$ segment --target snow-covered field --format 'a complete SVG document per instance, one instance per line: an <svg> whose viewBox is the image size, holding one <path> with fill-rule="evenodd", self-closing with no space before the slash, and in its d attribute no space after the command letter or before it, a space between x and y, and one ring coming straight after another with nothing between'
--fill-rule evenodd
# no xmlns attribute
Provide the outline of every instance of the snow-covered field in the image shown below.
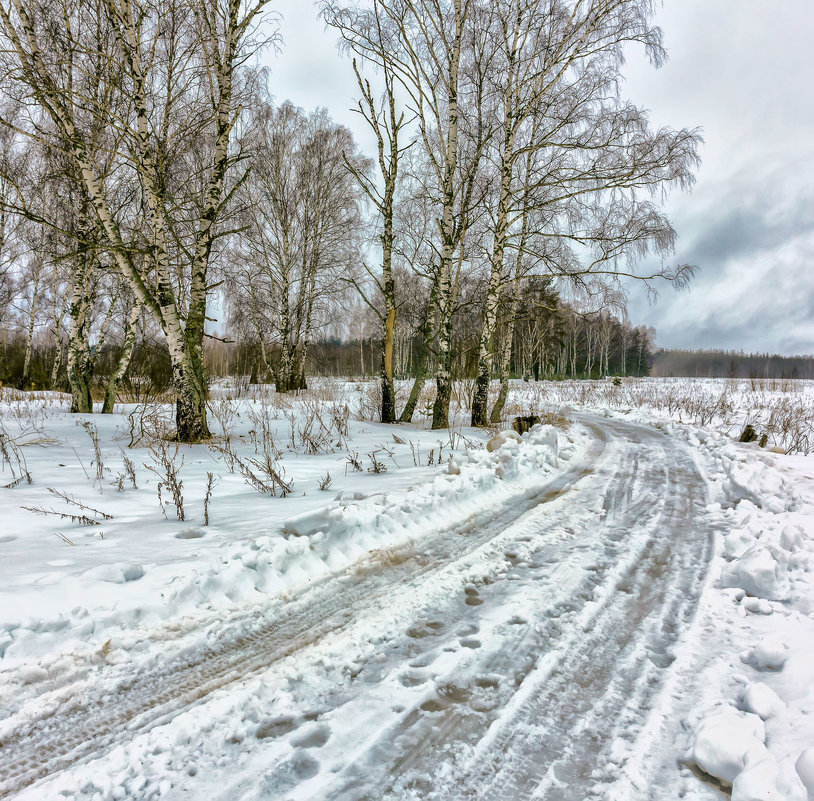
<svg viewBox="0 0 814 801"><path fill-rule="evenodd" d="M0 797L49 798L505 798L711 799L812 801L814 797L814 477L809 462L814 386L801 382L727 382L663 380L513 384L506 415L541 412L547 425L485 447L496 432L458 426L450 432L431 432L426 421L393 427L371 422L371 385L324 380L296 398L225 384L214 389L211 410L212 444L177 447L168 441L170 407L129 405L113 416L70 416L64 398L1 391L0 555ZM747 422L769 438L766 448L734 441Z"/></svg>

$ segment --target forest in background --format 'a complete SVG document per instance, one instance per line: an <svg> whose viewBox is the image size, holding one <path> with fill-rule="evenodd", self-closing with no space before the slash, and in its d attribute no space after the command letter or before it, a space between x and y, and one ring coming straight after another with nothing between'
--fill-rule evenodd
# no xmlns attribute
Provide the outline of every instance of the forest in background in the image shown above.
<svg viewBox="0 0 814 801"><path fill-rule="evenodd" d="M266 0L17 0L0 14L0 284L1 380L23 387L69 388L73 411L112 411L116 401L172 389L179 441L208 439L208 382L223 371L246 373L285 392L304 388L309 373L379 373L382 423L411 419L424 384L435 382L432 428L447 428L453 380L472 376L471 424L499 420L511 375L531 378L645 374L653 333L625 321L626 282L688 284L694 266L671 263L676 234L662 207L667 191L691 188L699 161L700 131L657 126L622 91L626 48L639 48L656 68L667 58L650 0L505 0L365 0L321 0L314 4L354 67L347 95L376 146L374 153L362 153L352 134L321 109L308 111L274 98L286 96L255 56L280 44L280 22ZM410 376L414 385L404 408L396 409L394 378ZM493 404L488 387L495 378L502 388Z"/></svg>
<svg viewBox="0 0 814 801"><path fill-rule="evenodd" d="M712 350L658 349L652 356L652 364L650 375L662 377L754 378L800 379L814 379L814 356L805 355L793 356L785 356L774 354L750 354L740 351Z"/></svg>

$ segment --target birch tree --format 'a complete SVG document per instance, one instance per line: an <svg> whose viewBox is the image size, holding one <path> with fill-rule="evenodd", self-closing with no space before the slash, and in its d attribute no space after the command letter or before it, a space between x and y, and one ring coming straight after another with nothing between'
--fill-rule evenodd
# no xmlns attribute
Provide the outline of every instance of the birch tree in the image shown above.
<svg viewBox="0 0 814 801"><path fill-rule="evenodd" d="M356 58L352 61L360 96L355 108L374 134L377 147L378 182L349 166L380 218L381 277L369 272L381 298L381 304L373 303L362 293L365 300L381 321L383 333L381 345L381 422L388 423L396 422L396 403L393 373L393 356L397 309L396 288L393 266L395 240L394 211L401 155L415 144L413 138L408 136L406 145L402 145L402 138L409 122L397 99L398 73L391 55L398 50L398 40L391 22L381 7L380 0L374 0L372 8L360 12L334 3L323 4L323 15L327 23L338 30L347 49L363 58L368 58L378 69L380 92L377 96L368 78L362 76Z"/></svg>
<svg viewBox="0 0 814 801"><path fill-rule="evenodd" d="M494 5L491 20L500 58L493 73L502 136L495 137L494 154L500 177L489 283L485 297L471 424L483 426L494 355L493 339L506 251L530 219L528 203L521 212L516 199L521 184L516 168L520 158L534 154L536 175L524 191L531 189L537 225L524 230L527 243L545 263L545 270L582 287L616 281L621 276L650 281L660 277L681 284L692 272L686 265L639 273L635 263L651 250L663 257L671 252L676 232L648 196L672 186L691 186L700 138L695 130L651 130L645 113L619 96L624 46L641 44L656 67L665 59L660 30L651 23L652 5L648 0L514 0ZM546 256L550 239L559 239L557 259Z"/></svg>
<svg viewBox="0 0 814 801"><path fill-rule="evenodd" d="M461 134L462 114L478 115L482 108L478 92L484 87L468 82L469 68L477 57L482 30L476 23L478 3L472 0L377 0L375 23L360 5L346 6L342 34L356 52L372 63L382 67L382 53L387 50L387 61L405 94L408 109L415 115L419 139L433 178L431 190L438 204L437 221L438 250L437 283L434 294L436 317L436 395L433 412L432 428L448 427L451 391L452 325L455 303L455 260L471 219L472 198L483 153L484 136L471 136L474 147L464 150ZM386 32L386 40L378 39L377 25Z"/></svg>
<svg viewBox="0 0 814 801"><path fill-rule="evenodd" d="M306 361L314 329L325 315L331 298L346 290L346 279L360 259L361 193L347 165L359 176L366 175L367 166L347 129L332 122L323 110L308 115L289 102L276 107L267 102L258 104L252 116L253 171L241 189L245 234L234 244L234 267L229 281L234 301L232 319L253 331L258 344L265 371L270 371L270 352L273 345L280 353L274 369L277 392L304 389Z"/></svg>
<svg viewBox="0 0 814 801"><path fill-rule="evenodd" d="M240 98L247 84L245 62L254 44L254 25L268 0L245 3L240 0L157 0L102 0L97 5L75 0L10 0L0 3L0 29L6 52L6 85L23 87L29 118L17 126L25 135L42 138L54 147L70 143L66 155L71 160L87 194L92 217L115 266L139 302L156 318L166 338L172 363L176 398L177 438L194 443L209 435L206 417L207 380L202 366L210 258L220 233L218 223L232 192L228 187L229 174L240 158L230 147L241 111ZM100 123L109 130L121 180L133 179L144 211L144 224L137 231L128 226L128 219L117 216L90 142L91 131ZM71 71L63 69L66 39L73 58L85 64L103 51L109 68L104 77L121 100L112 108L70 83Z"/></svg>

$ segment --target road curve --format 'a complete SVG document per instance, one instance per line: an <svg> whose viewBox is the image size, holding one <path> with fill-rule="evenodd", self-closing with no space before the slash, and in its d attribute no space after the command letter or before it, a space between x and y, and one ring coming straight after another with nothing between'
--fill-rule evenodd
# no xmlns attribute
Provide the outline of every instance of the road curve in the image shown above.
<svg viewBox="0 0 814 801"><path fill-rule="evenodd" d="M705 512L706 486L686 446L649 427L588 415L576 415L576 422L593 432L593 444L586 457L515 504L452 529L441 527L385 569L354 569L327 579L266 616L233 616L208 634L209 646L176 650L137 673L128 665L95 673L58 695L63 700L32 715L16 711L0 742L0 796L35 793L63 770L100 758L135 738L149 737L156 727L208 702L215 694L333 640L347 642L354 627L379 621L383 631L377 654L360 653L351 677L304 677L303 697L329 696L330 682L342 685L331 703L311 717L308 737L284 720L259 727L255 738L229 747L241 750L241 769L180 776L167 798L260 801L314 798L341 801L428 799L556 799L571 801L600 797L621 769L626 744L634 743L662 687L676 646L693 617L711 554L712 532ZM402 620L405 603L415 610L409 624L395 627L387 621ZM322 748L331 754L331 770L319 769Z"/></svg>
<svg viewBox="0 0 814 801"><path fill-rule="evenodd" d="M538 510L517 525L516 540L521 543L533 534L533 545L518 562L515 549L506 551L513 580L474 586L480 603L455 615L473 633L504 610L505 625L494 628L475 652L444 675L434 675L434 695L407 712L342 771L324 797L339 801L370 799L544 799L572 801L598 797L619 774L626 745L635 742L672 663L674 648L694 615L712 551L712 530L706 516L706 487L687 447L651 428L609 420L601 425L612 444L598 461L595 471L554 510ZM516 625L518 610L527 625ZM411 664L426 664L418 654ZM569 537L560 536L565 521Z"/></svg>

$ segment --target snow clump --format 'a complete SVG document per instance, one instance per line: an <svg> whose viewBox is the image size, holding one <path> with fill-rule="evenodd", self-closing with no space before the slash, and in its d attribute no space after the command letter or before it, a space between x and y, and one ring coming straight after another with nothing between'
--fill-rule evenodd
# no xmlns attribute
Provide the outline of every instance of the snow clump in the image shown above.
<svg viewBox="0 0 814 801"><path fill-rule="evenodd" d="M774 758L768 757L746 767L735 779L732 786L731 801L801 801L808 801L806 791L789 763L777 763Z"/></svg>
<svg viewBox="0 0 814 801"><path fill-rule="evenodd" d="M772 600L785 600L788 596L788 584L777 561L767 548L756 543L722 571L721 584L722 588L741 588L750 596Z"/></svg>
<svg viewBox="0 0 814 801"><path fill-rule="evenodd" d="M743 694L743 706L746 711L757 715L764 721L782 712L785 708L785 704L773 690L765 684L761 682L757 682L750 685Z"/></svg>
<svg viewBox="0 0 814 801"><path fill-rule="evenodd" d="M780 670L784 665L786 660L788 648L785 643L771 637L767 637L761 641L748 652L742 661L750 664L758 670Z"/></svg>
<svg viewBox="0 0 814 801"><path fill-rule="evenodd" d="M509 442L519 443L522 437L512 430L506 430L500 432L488 441L486 448L491 453L496 451Z"/></svg>
<svg viewBox="0 0 814 801"><path fill-rule="evenodd" d="M731 785L744 768L769 756L765 744L765 727L763 721L757 715L728 708L711 714L703 720L696 734L692 754L694 762L705 772L727 785Z"/></svg>

